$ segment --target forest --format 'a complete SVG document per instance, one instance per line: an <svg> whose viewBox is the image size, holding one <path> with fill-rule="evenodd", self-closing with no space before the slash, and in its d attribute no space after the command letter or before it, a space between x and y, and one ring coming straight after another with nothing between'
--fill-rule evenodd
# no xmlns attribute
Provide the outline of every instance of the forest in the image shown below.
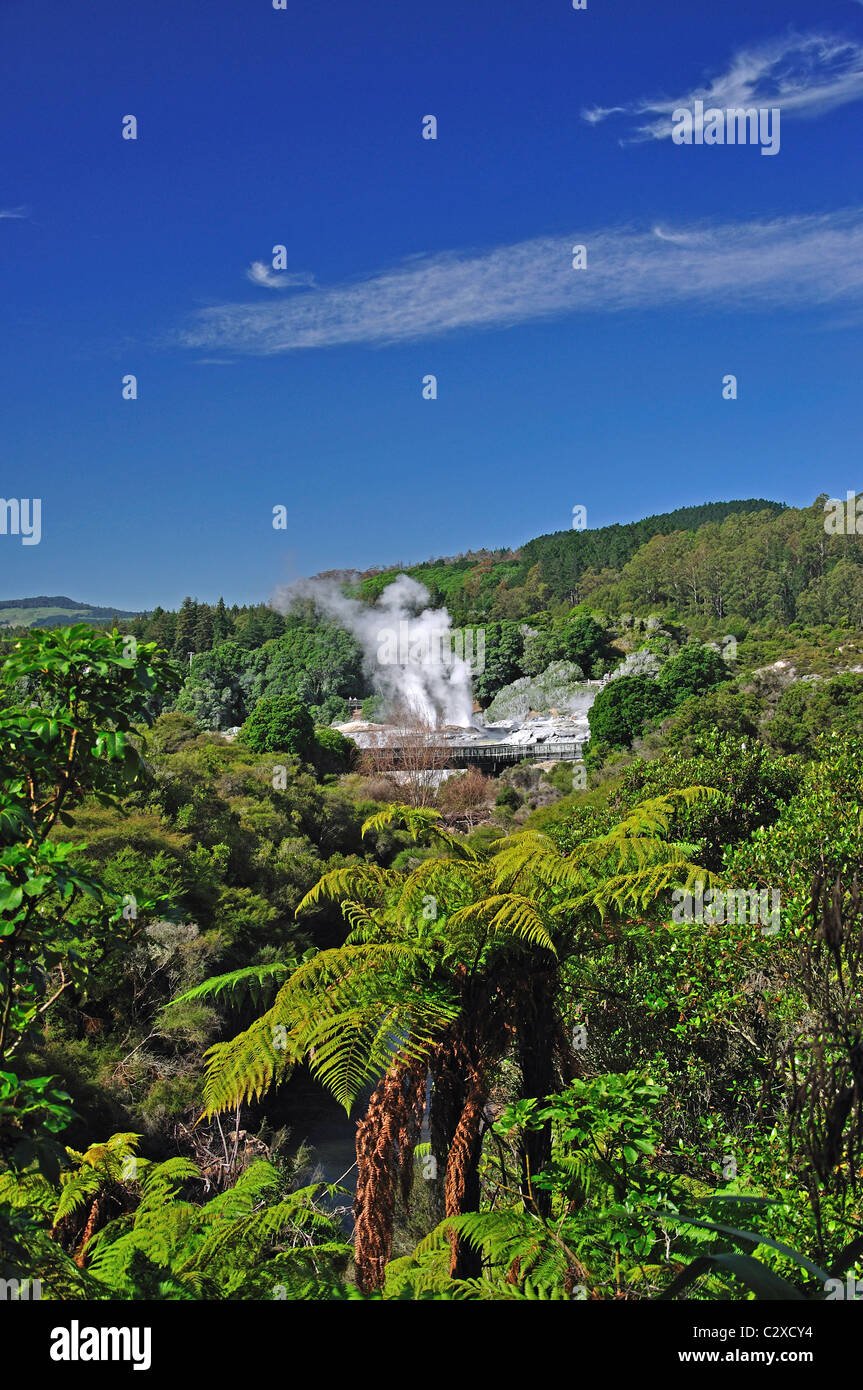
<svg viewBox="0 0 863 1390"><path fill-rule="evenodd" d="M105 623L4 630L0 647L0 1276L49 1300L825 1301L843 1298L863 1271L863 540L825 532L822 497L803 510L761 500L707 504L625 525L540 537L516 551L488 551L339 578L346 593L371 604L401 572L421 581L457 626L482 625L487 656L472 689L481 710L510 684L562 663L597 689L581 785L566 762L450 777L422 796L335 728L360 700L366 720L383 717L382 694L357 639L302 596L284 610L198 602ZM344 1173L330 1174L303 1133L302 1097L311 1088L330 1099L354 1137Z"/></svg>

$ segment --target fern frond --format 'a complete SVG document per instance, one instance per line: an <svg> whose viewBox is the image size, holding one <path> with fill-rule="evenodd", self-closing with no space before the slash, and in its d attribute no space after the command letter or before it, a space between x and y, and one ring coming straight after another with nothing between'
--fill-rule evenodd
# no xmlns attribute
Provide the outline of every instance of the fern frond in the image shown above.
<svg viewBox="0 0 863 1390"><path fill-rule="evenodd" d="M401 827L407 831L415 842L424 833L435 826L440 819L441 813L431 808L414 807L395 803L386 807L365 820L361 828L361 834L363 838L370 834L394 827Z"/></svg>
<svg viewBox="0 0 863 1390"><path fill-rule="evenodd" d="M262 1209L246 1213L233 1220L222 1220L208 1231L192 1253L177 1266L179 1276L194 1272L214 1272L228 1255L231 1266L255 1256L289 1227L299 1232L323 1232L330 1235L336 1230L332 1218L314 1205L314 1197L320 1186L316 1184L292 1193L282 1201Z"/></svg>
<svg viewBox="0 0 863 1390"><path fill-rule="evenodd" d="M373 864L345 866L331 871L323 875L318 882L301 900L296 909L297 915L325 901L340 901L346 898L369 900L379 902L386 889L400 881L401 876L398 871L385 869Z"/></svg>
<svg viewBox="0 0 863 1390"><path fill-rule="evenodd" d="M89 1199L99 1192L104 1182L104 1176L91 1169L79 1170L67 1176L63 1185L59 1200L53 1213L52 1222L55 1226L65 1217L77 1210Z"/></svg>
<svg viewBox="0 0 863 1390"><path fill-rule="evenodd" d="M441 813L431 808L415 807L393 804L367 819L361 829L362 836L390 828L399 826L408 832L415 843L423 835L432 837L447 848L455 857L472 862L479 861L480 855L463 841L440 826Z"/></svg>
<svg viewBox="0 0 863 1390"><path fill-rule="evenodd" d="M634 907L642 909L668 890L682 886L688 890L698 883L711 883L716 881L716 876L682 857L664 863L613 876L593 886L583 893L555 905L551 910L552 917L578 916L586 910L595 909L601 918L611 904L619 911Z"/></svg>
<svg viewBox="0 0 863 1390"><path fill-rule="evenodd" d="M173 1201L183 1184L190 1180L200 1179L201 1175L198 1166L190 1160L180 1157L175 1157L160 1163L150 1163L140 1175L142 1198L138 1209L139 1213L148 1208Z"/></svg>
<svg viewBox="0 0 863 1390"><path fill-rule="evenodd" d="M488 864L478 860L473 862L429 859L417 866L405 879L401 894L394 909L394 915L400 923L422 919L427 897L433 896L442 904L456 904L472 900L490 889L492 881L492 869ZM444 907L438 907L438 915L442 915Z"/></svg>
<svg viewBox="0 0 863 1390"><path fill-rule="evenodd" d="M462 926L480 926L491 936L506 936L524 940L529 944L542 947L557 955L556 948L541 915L530 900L518 894L496 894L459 910L449 920L449 927L456 930Z"/></svg>
<svg viewBox="0 0 863 1390"><path fill-rule="evenodd" d="M118 1159L122 1160L135 1153L140 1144L141 1134L129 1133L116 1133L105 1142L91 1145L84 1153L78 1154L71 1150L67 1150L71 1157L75 1158L83 1165L87 1165L97 1168L107 1168Z"/></svg>
<svg viewBox="0 0 863 1390"><path fill-rule="evenodd" d="M303 1056L292 1044L287 1030L277 1014L277 1000L271 1009L233 1039L215 1044L204 1054L206 1073L203 1091L204 1117L210 1118L217 1113L234 1108L247 1099L258 1099L267 1090L286 1079Z"/></svg>
<svg viewBox="0 0 863 1390"><path fill-rule="evenodd" d="M722 800L724 794L717 789L698 785L671 791L663 795L647 799L635 805L604 839L624 838L635 835L644 836L658 836L666 834L673 819L683 809L689 809L701 803L715 803Z"/></svg>
<svg viewBox="0 0 863 1390"><path fill-rule="evenodd" d="M509 837L502 847L493 853L492 858L494 869L494 885L498 892L510 892L523 875L529 880L538 878L547 881L553 881L553 870L565 860L549 837L541 833L533 831L524 831Z"/></svg>
<svg viewBox="0 0 863 1390"><path fill-rule="evenodd" d="M521 1277L530 1276L534 1284L548 1289L561 1286L567 1273L573 1267L574 1257L567 1258L567 1252L561 1243L557 1242L541 1220L523 1211L509 1210L498 1212L474 1212L447 1218L421 1242L414 1253L419 1258L448 1244L451 1233L455 1233L468 1244L481 1252L492 1268L505 1275L517 1259Z"/></svg>
<svg viewBox="0 0 863 1390"><path fill-rule="evenodd" d="M395 990L392 998L379 1004L345 1009L317 1019L304 1031L303 1040L308 1046L311 1070L349 1114L353 1102L366 1085L377 1080L397 1061L412 1062L427 1056L446 1027L457 1015L457 1007L444 999L427 1000L417 993L403 1000Z"/></svg>
<svg viewBox="0 0 863 1390"><path fill-rule="evenodd" d="M391 930L385 920L361 903L355 901L348 900L341 902L341 912L350 925L351 931L346 944L356 944L368 942L370 938L378 937L382 933Z"/></svg>
<svg viewBox="0 0 863 1390"><path fill-rule="evenodd" d="M178 1004L217 996L225 992L250 998L253 1003L260 1003L268 988L279 978L290 973L294 966L280 961L267 964L249 966L211 978L177 996L165 1005L166 1010Z"/></svg>

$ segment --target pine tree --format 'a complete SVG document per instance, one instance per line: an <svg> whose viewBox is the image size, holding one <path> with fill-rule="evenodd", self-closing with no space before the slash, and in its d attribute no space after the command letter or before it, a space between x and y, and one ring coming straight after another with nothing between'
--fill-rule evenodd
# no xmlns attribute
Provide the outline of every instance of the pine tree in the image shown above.
<svg viewBox="0 0 863 1390"><path fill-rule="evenodd" d="M185 597L176 621L176 630L173 651L175 656L187 660L189 656L195 649L195 637L198 618L198 605L189 597Z"/></svg>
<svg viewBox="0 0 863 1390"><path fill-rule="evenodd" d="M203 652L211 650L214 643L214 630L213 613L209 606L201 604L199 608L197 623L195 627L194 646L194 652Z"/></svg>
<svg viewBox="0 0 863 1390"><path fill-rule="evenodd" d="M227 610L223 597L220 596L213 617L214 639L216 643L226 640L233 633L233 624Z"/></svg>

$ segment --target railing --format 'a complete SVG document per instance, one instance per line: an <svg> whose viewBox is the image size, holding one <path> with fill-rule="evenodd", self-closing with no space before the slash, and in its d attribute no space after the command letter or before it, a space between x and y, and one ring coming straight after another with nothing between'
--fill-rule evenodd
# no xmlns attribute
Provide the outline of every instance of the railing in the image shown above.
<svg viewBox="0 0 863 1390"><path fill-rule="evenodd" d="M534 761L571 760L581 760L583 744L586 740L581 741L556 741L526 745L504 744L488 744L454 745L447 749L447 753L456 761L503 762L517 762L527 759Z"/></svg>
<svg viewBox="0 0 863 1390"><path fill-rule="evenodd" d="M521 745L507 744L439 744L427 749L437 767L461 767L473 764L483 764L487 766L499 766L525 761L581 761L585 739ZM400 746L389 744L381 748L396 766L405 761L410 764L417 756L417 750L410 748L403 750Z"/></svg>

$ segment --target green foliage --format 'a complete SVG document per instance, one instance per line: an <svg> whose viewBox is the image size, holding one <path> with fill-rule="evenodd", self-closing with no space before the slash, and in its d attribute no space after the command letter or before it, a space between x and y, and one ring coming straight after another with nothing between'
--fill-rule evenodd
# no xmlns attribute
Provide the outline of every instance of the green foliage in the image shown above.
<svg viewBox="0 0 863 1390"><path fill-rule="evenodd" d="M287 752L306 760L312 757L315 746L315 734L313 721L308 709L299 699L286 695L265 697L257 703L253 712L243 724L239 737L242 742L257 752Z"/></svg>
<svg viewBox="0 0 863 1390"><path fill-rule="evenodd" d="M839 877L849 882L856 875L863 875L863 739L832 735L822 741L820 758L798 774L795 791L770 822L755 830L747 842L729 845L725 852L725 871L736 882L772 887L781 893L783 928L793 935L804 926L809 912L812 881L816 873L830 883Z"/></svg>
<svg viewBox="0 0 863 1390"><path fill-rule="evenodd" d="M506 785L500 790L495 799L495 806L504 810L515 811L523 804L523 798L516 788L510 785Z"/></svg>
<svg viewBox="0 0 863 1390"><path fill-rule="evenodd" d="M604 686L591 713L593 790L573 796L569 764L549 776L564 798L507 834L522 798L511 786L498 794L499 824L460 836L436 808L369 805L351 767L354 746L324 724L366 693L357 647L302 602L289 616L194 603L129 624L139 642L77 628L7 642L0 714L0 1012L7 1069L0 1071L0 1260L13 1277L41 1278L48 1298L489 1300L823 1298L825 1278L859 1270L855 1055L860 1014L854 948L863 865L863 678L846 668L863 657L852 623L862 557L858 537L824 538L821 510L734 504L640 529L544 538L519 552L485 552L412 570L463 624L482 618L487 638L484 694L566 659L596 678L624 652L650 649L665 662L659 678L620 676ZM426 1122L440 1177L407 1191L414 1135L399 1102L362 1122L376 1164L363 1169L356 1274L362 1288L362 1220L396 1224L383 1290L359 1293L326 1188L295 1190L283 1158L254 1161L292 1112L293 1091L273 1093L302 1064L348 1109L383 1078L431 1078ZM672 890L700 885L780 894L781 932L771 937L749 922L672 920ZM184 660L179 708L165 709L178 673L142 640L146 630ZM224 1190L221 1147L249 1138ZM709 645L737 637L736 680ZM253 741L225 741L214 730L245 721ZM371 600L395 577L368 575L361 594ZM812 920L813 878L833 915ZM662 616L662 630L638 617L612 620L622 610Z"/></svg>
<svg viewBox="0 0 863 1390"><path fill-rule="evenodd" d="M686 810L675 824L675 832L683 840L698 845L698 858L709 868L718 870L725 849L749 839L754 833L771 825L799 786L803 770L791 762L778 757L758 743L715 734L703 740L701 753L689 757L677 752L651 761L637 760L624 773L620 789L611 796L612 808L619 812L648 795L667 794L680 785L697 784L713 788L719 795L714 800Z"/></svg>
<svg viewBox="0 0 863 1390"><path fill-rule="evenodd" d="M514 622L492 622L485 627L485 651L484 670L474 678L474 694L483 706L490 703L499 690L523 674L522 660L524 640L519 624Z"/></svg>
<svg viewBox="0 0 863 1390"><path fill-rule="evenodd" d="M0 1151L13 1172L22 1172L35 1163L43 1174L56 1178L64 1155L56 1136L69 1126L74 1114L69 1102L71 1098L67 1092L52 1085L53 1077L19 1078L11 1072L0 1072Z"/></svg>
<svg viewBox="0 0 863 1390"><path fill-rule="evenodd" d="M778 702L775 713L766 730L766 737L773 746L789 753L802 752L811 757L817 750L817 741L821 735L831 732L852 736L863 730L863 674L847 673L826 681L797 681L784 692Z"/></svg>
<svg viewBox="0 0 863 1390"><path fill-rule="evenodd" d="M36 631L17 642L3 662L0 734L0 1066L36 1037L44 1016L67 987L84 988L93 951L117 945L123 936L120 902L107 900L101 884L73 863L70 846L50 838L57 824L73 825L72 811L87 793L112 809L119 793L142 782L145 766L131 734L134 720L148 719L151 699L168 688L174 672L152 646L138 646L115 633L104 634L78 625L54 632ZM21 1082L4 1071L4 1144L12 1144L9 1162L29 1161L30 1156L57 1164L44 1132L59 1129L65 1095L51 1091L48 1077Z"/></svg>
<svg viewBox="0 0 863 1390"><path fill-rule="evenodd" d="M578 945L583 918L646 903L673 885L692 882L698 872L683 848L663 838L679 808L717 797L711 790L692 788L641 804L608 833L562 857L545 837L525 833L503 841L486 861L436 824L438 813L422 808L390 806L364 823L366 835L401 820L414 838L430 834L452 858L426 860L406 874L369 865L353 866L325 875L299 906L301 911L328 899L339 902L352 930L344 946L315 955L292 973L271 1006L244 1034L210 1049L205 1099L209 1115L260 1095L289 1076L294 1063L304 1058L347 1110L364 1085L379 1078L398 1057L407 1062L428 1055L485 975L505 974L526 949L555 956ZM429 899L436 905L433 917L423 911Z"/></svg>
<svg viewBox="0 0 863 1390"><path fill-rule="evenodd" d="M314 731L314 747L313 760L317 771L322 775L338 775L350 771L357 761L357 746L352 740L335 729L327 728L319 728Z"/></svg>
<svg viewBox="0 0 863 1390"><path fill-rule="evenodd" d="M588 715L592 741L611 748L628 747L642 732L648 721L659 718L668 709L668 697L666 688L647 675L619 676L608 682L598 693Z"/></svg>
<svg viewBox="0 0 863 1390"><path fill-rule="evenodd" d="M708 647L695 643L690 643L675 657L666 662L658 678L658 682L665 692L670 709L676 709L688 698L701 695L714 686L730 679L727 667L719 654Z"/></svg>
<svg viewBox="0 0 863 1390"><path fill-rule="evenodd" d="M240 1174L233 1187L200 1204L180 1196L182 1190L201 1181L197 1165L180 1157L157 1164L137 1155L139 1135L118 1134L80 1154L70 1150L71 1166L60 1176L59 1190L43 1180L12 1186L0 1176L0 1241L15 1232L14 1212L19 1230L27 1230L19 1212L29 1221L29 1248L15 1250L17 1269L43 1281L48 1296L81 1299L243 1300L313 1297L338 1279L350 1252L334 1219L319 1205L319 1197L336 1191L318 1184L287 1192L278 1171L267 1161L256 1161ZM58 1239L52 1250L43 1233L49 1218ZM82 1217L89 1212L90 1220L82 1230ZM102 1212L113 1213L107 1221L98 1219Z"/></svg>
<svg viewBox="0 0 863 1390"><path fill-rule="evenodd" d="M683 752L688 756L709 751L715 744L717 734L726 736L735 735L738 742L753 742L757 738L760 707L755 694L738 692L726 683L712 688L701 695L688 697L662 728L663 749Z"/></svg>

